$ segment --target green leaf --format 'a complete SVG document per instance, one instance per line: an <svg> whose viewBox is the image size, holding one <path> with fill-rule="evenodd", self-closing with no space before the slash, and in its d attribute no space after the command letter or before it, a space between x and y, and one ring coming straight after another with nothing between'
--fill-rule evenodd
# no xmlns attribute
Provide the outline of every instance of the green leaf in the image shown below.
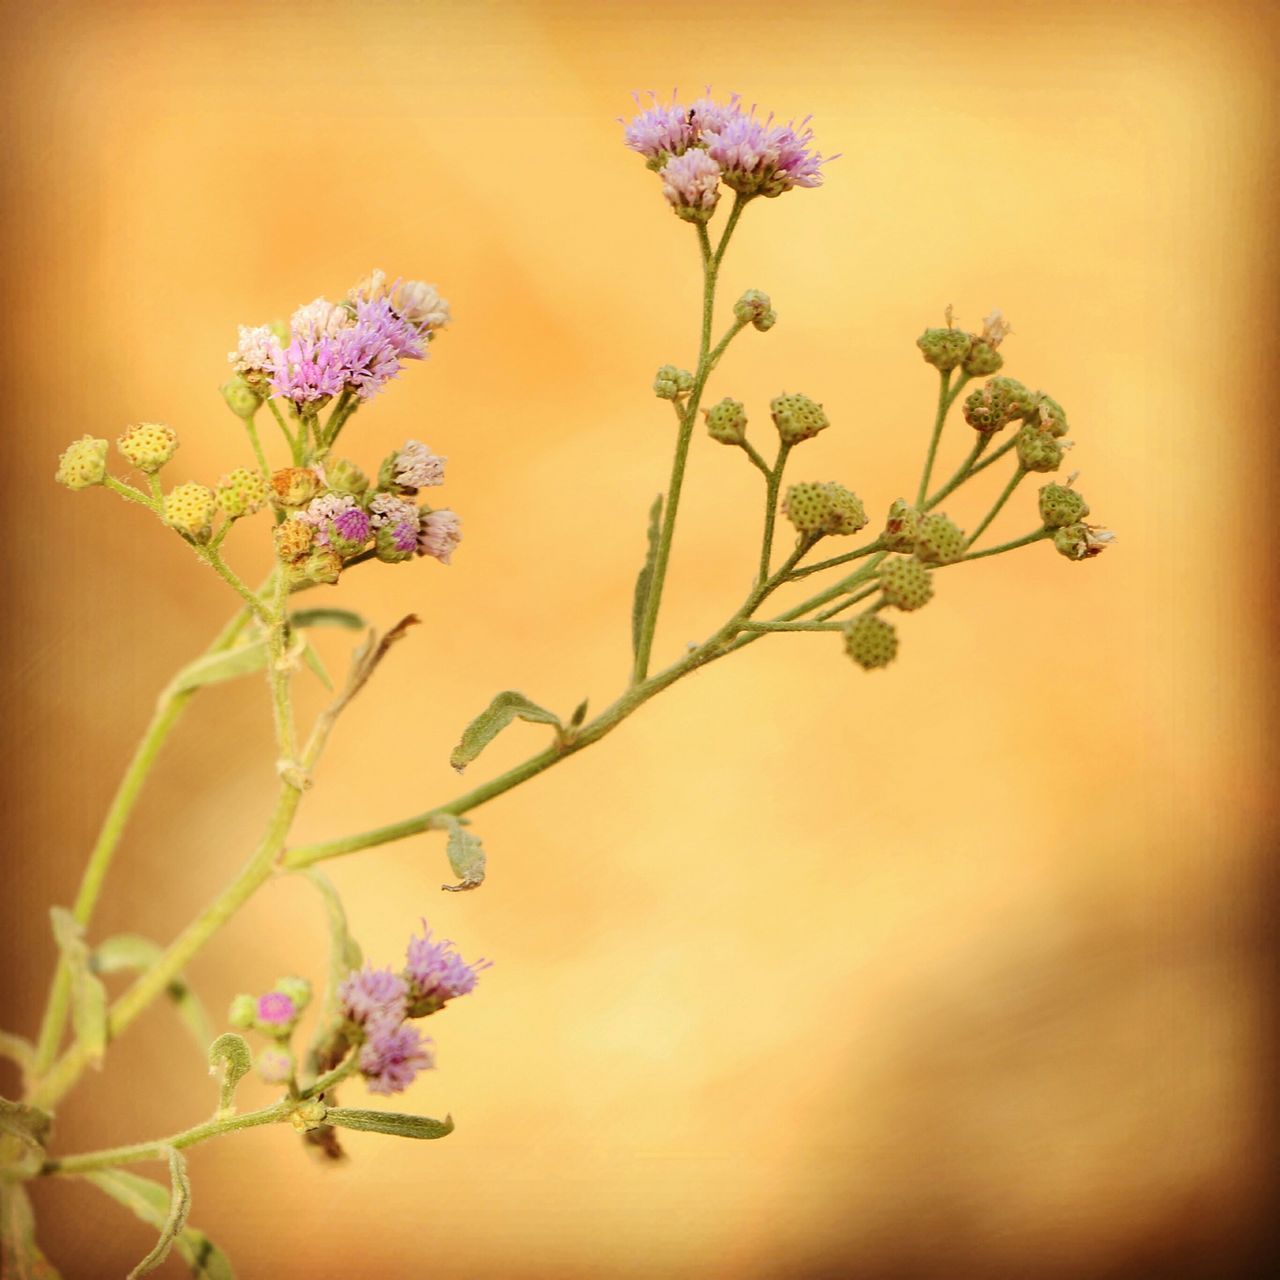
<svg viewBox="0 0 1280 1280"><path fill-rule="evenodd" d="M99 944L90 957L90 965L95 972L104 974L125 971L140 971L148 968L164 953L159 945L140 935L125 934L112 937ZM202 1003L180 974L168 984L167 993L184 1023L190 1030L202 1054L213 1036L212 1027Z"/></svg>
<svg viewBox="0 0 1280 1280"><path fill-rule="evenodd" d="M191 1190L185 1159L176 1148L168 1148L168 1156L171 1184L167 1213L160 1227L160 1237L155 1246L128 1276L127 1280L132 1280L156 1269L165 1259L180 1233L184 1230L191 1203Z"/></svg>
<svg viewBox="0 0 1280 1280"><path fill-rule="evenodd" d="M25 1189L20 1181L0 1179L0 1276L14 1280L58 1280L59 1274L36 1244L34 1215Z"/></svg>
<svg viewBox="0 0 1280 1280"><path fill-rule="evenodd" d="M71 978L71 1003L72 1021L77 1040L83 1048L91 1065L99 1066L105 1052L108 1035L107 995L105 987L91 969L89 950L84 940L84 928L67 909L55 906L50 910L55 940L66 958Z"/></svg>
<svg viewBox="0 0 1280 1280"><path fill-rule="evenodd" d="M479 887L485 879L486 867L486 855L480 838L467 830L454 815L443 815L440 819L448 828L446 851L452 870L459 880L458 884L441 886L448 891L468 891Z"/></svg>
<svg viewBox="0 0 1280 1280"><path fill-rule="evenodd" d="M328 672L314 647L308 642L303 649L303 659L328 691L332 692L334 687L332 680Z"/></svg>
<svg viewBox="0 0 1280 1280"><path fill-rule="evenodd" d="M648 541L646 557L636 582L632 614L632 643L633 655L638 653L642 626L658 551L663 503L663 494L658 494L650 509L647 537Z"/></svg>
<svg viewBox="0 0 1280 1280"><path fill-rule="evenodd" d="M152 1227L162 1231L169 1216L172 1199L170 1192L154 1181L121 1169L109 1169L89 1173L83 1176ZM226 1256L201 1231L186 1226L177 1235L172 1243L197 1280L234 1280L234 1273Z"/></svg>
<svg viewBox="0 0 1280 1280"><path fill-rule="evenodd" d="M219 1064L223 1064L223 1075L220 1087L219 1115L228 1115L234 1113L234 1094L239 1081L251 1070L252 1057L248 1042L236 1032L226 1032L213 1041L208 1050L208 1060L215 1073Z"/></svg>
<svg viewBox="0 0 1280 1280"><path fill-rule="evenodd" d="M335 627L351 630L361 630L367 625L366 621L361 615L349 610L334 608L314 608L293 612L289 618L289 625L295 629L322 626Z"/></svg>
<svg viewBox="0 0 1280 1280"><path fill-rule="evenodd" d="M329 932L329 966L323 1005L323 1013L311 1041L309 1058L313 1064L322 1064L341 1029L343 1019L338 991L340 985L352 970L361 967L360 947L350 937L344 908L336 888L327 876L314 867L305 871L304 875L320 893L324 901Z"/></svg>
<svg viewBox="0 0 1280 1280"><path fill-rule="evenodd" d="M533 702L517 691L505 691L495 696L487 708L467 726L458 745L451 754L450 763L460 773L474 760L495 736L517 718L532 722L552 725L561 730L561 722L557 716Z"/></svg>
<svg viewBox="0 0 1280 1280"><path fill-rule="evenodd" d="M266 640L260 638L235 649L204 655L180 670L174 677L165 691L169 697L196 690L206 685L224 682L265 669L268 654Z"/></svg>
<svg viewBox="0 0 1280 1280"><path fill-rule="evenodd" d="M23 1037L0 1030L0 1057L4 1057L17 1064L24 1077L28 1078L33 1074L36 1054L34 1045Z"/></svg>
<svg viewBox="0 0 1280 1280"><path fill-rule="evenodd" d="M453 1131L454 1125L450 1116L443 1121L408 1114L359 1109L333 1108L326 1113L326 1123L340 1127L373 1132L414 1139L431 1139L442 1138Z"/></svg>

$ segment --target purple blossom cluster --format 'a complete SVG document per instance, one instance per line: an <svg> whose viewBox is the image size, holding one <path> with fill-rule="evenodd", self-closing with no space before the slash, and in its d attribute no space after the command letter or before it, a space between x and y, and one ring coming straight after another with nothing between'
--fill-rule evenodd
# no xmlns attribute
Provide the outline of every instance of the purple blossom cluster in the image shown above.
<svg viewBox="0 0 1280 1280"><path fill-rule="evenodd" d="M651 103L624 125L625 144L642 155L663 180L663 192L677 214L688 221L706 222L718 202L720 182L744 198L777 196L796 187L818 187L823 181L821 168L828 160L812 148L813 136L808 117L798 123L776 123L773 114L761 119L754 108L745 111L737 94L721 103L708 95L687 106L675 99L663 103L653 94Z"/></svg>
<svg viewBox="0 0 1280 1280"><path fill-rule="evenodd" d="M424 936L411 938L403 972L368 965L351 973L339 988L339 1002L348 1026L349 1038L359 1046L357 1064L372 1093L389 1094L404 1091L419 1072L435 1066L432 1039L423 1036L409 1021L435 1012L451 999L474 990L478 974L489 962L468 965L448 942L435 942L424 920Z"/></svg>

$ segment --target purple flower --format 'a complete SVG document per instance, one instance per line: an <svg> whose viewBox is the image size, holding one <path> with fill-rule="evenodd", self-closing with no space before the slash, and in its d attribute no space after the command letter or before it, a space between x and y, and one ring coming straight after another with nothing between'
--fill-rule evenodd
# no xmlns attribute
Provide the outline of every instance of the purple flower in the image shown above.
<svg viewBox="0 0 1280 1280"><path fill-rule="evenodd" d="M338 995L344 1015L350 1022L370 1030L388 1024L398 1024L405 1016L408 990L404 979L389 969L377 969L367 963L363 968L352 972L339 987Z"/></svg>
<svg viewBox="0 0 1280 1280"><path fill-rule="evenodd" d="M372 527L376 530L386 525L395 524L407 520L417 521L418 509L414 503L396 495L388 493L379 493L368 503Z"/></svg>
<svg viewBox="0 0 1280 1280"><path fill-rule="evenodd" d="M312 500L297 518L315 529L313 545L338 551L342 555L353 555L368 540L371 526L370 518L358 505L353 496L347 494L327 493Z"/></svg>
<svg viewBox="0 0 1280 1280"><path fill-rule="evenodd" d="M297 1016L297 1010L293 1000L283 993L273 991L260 996L257 1003L256 1018L259 1025L280 1028L288 1026Z"/></svg>
<svg viewBox="0 0 1280 1280"><path fill-rule="evenodd" d="M719 198L720 165L705 151L695 148L669 159L658 174L663 182L663 193L679 217L688 221L704 223L712 216Z"/></svg>
<svg viewBox="0 0 1280 1280"><path fill-rule="evenodd" d="M452 510L443 509L435 511L427 511L421 516L420 525L416 526L414 531L417 554L432 556L444 564L451 564L451 554L461 540L460 520Z"/></svg>
<svg viewBox="0 0 1280 1280"><path fill-rule="evenodd" d="M444 466L446 459L434 455L427 446L415 440L409 440L395 457L393 468L395 481L404 488L413 490L442 484L444 480Z"/></svg>
<svg viewBox="0 0 1280 1280"><path fill-rule="evenodd" d="M660 168L669 156L682 154L697 141L698 133L688 109L673 99L670 104L659 103L656 93L651 93L652 105L625 123L624 136L626 145L644 156L650 167L656 169ZM639 95L634 95L637 105L642 104Z"/></svg>
<svg viewBox="0 0 1280 1280"><path fill-rule="evenodd" d="M419 1071L431 1069L435 1066L431 1040L423 1038L417 1029L408 1025L386 1025L377 1026L359 1052L359 1066L371 1092L385 1095L401 1092L411 1084Z"/></svg>
<svg viewBox="0 0 1280 1280"><path fill-rule="evenodd" d="M696 101L689 110L689 116L697 130L700 140L706 133L716 131L724 127L731 119L742 114L739 95L733 93L727 103L720 103L711 98L709 87L705 96Z"/></svg>
<svg viewBox="0 0 1280 1280"><path fill-rule="evenodd" d="M473 965L467 964L448 941L433 942L431 930L423 919L424 937L412 937L408 946L405 975L410 985L412 1000L411 1012L416 1016L435 1011L450 999L470 993L474 989L480 971L490 966L490 962L482 960Z"/></svg>
<svg viewBox="0 0 1280 1280"><path fill-rule="evenodd" d="M270 369L271 381L276 393L299 405L326 401L342 391L347 382L348 372L345 356L335 339L328 337L315 338L295 334L287 348L282 349L277 345L274 359Z"/></svg>
<svg viewBox="0 0 1280 1280"><path fill-rule="evenodd" d="M797 129L793 124L774 125L772 116L763 121L750 114L738 112L716 129L707 131L705 140L709 154L720 166L725 184L743 196L776 196L794 187L816 187L822 183L821 165L826 162L819 154L808 149L813 137L806 118Z"/></svg>

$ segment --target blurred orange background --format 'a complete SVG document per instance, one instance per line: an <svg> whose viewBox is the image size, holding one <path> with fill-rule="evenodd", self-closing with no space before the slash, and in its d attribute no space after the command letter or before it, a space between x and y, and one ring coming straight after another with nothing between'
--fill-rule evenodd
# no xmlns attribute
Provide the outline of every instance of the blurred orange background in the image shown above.
<svg viewBox="0 0 1280 1280"><path fill-rule="evenodd" d="M330 864L368 956L392 964L420 917L493 966L473 996L433 1023L440 1064L402 1099L406 1109L455 1116L457 1133L430 1145L352 1134L349 1163L322 1167L283 1129L260 1129L193 1149L194 1216L246 1276L1044 1277L1254 1275L1271 1157L1266 899L1272 878L1271 571L1265 533L1274 454L1268 417L1275 27L1270 6L1153 4L455 5L433 3L57 3L9 15L4 45L9 564L3 699L11 734L5 785L4 1025L34 1035L53 957L46 907L71 900L83 857L157 691L212 635L235 601L145 512L50 481L64 443L142 419L169 421L183 439L171 478L209 481L250 455L216 391L236 330L344 289L372 267L435 281L455 307L454 327L345 433L346 450L369 467L408 436L450 457L445 499L465 521L454 566L367 567L327 596L385 626L412 609L425 620L341 724L297 830L305 842L419 813L542 746L542 728L514 726L459 783L447 763L460 729L497 689L514 688L566 713L586 695L600 709L626 679L630 598L650 502L667 481L672 415L648 390L657 365L695 359L699 290L695 241L619 133L632 88L735 90L785 117L813 114L828 183L750 207L723 271L723 298L768 289L781 321L737 340L708 391L743 399L762 443L771 395L798 388L824 402L835 426L795 455L793 477L840 478L878 514L916 482L936 389L913 341L951 303L967 325L998 305L1014 323L1005 369L1066 405L1082 491L1121 542L1098 561L1073 566L1043 546L947 572L930 609L902 619L899 661L864 676L830 636L776 636L668 691L605 742L474 814L491 861L479 893L444 895L443 837L423 836ZM173 737L132 824L92 931L169 938L231 876L267 817L275 786L268 700L257 680L202 693ZM696 437L659 640L660 662L712 631L746 592L758 543L759 479L738 455ZM168 1008L153 1008L59 1112L61 1152L161 1136L205 1118L215 1087ZM281 877L189 969L218 1022L234 993L324 969L323 910L308 884ZM121 1275L150 1248L151 1232L91 1187L70 1180L35 1187L42 1240L68 1278ZM227 544L247 577L267 564L265 526L254 521ZM950 511L971 528L1003 481L991 473ZM1030 484L995 526L1010 538L1036 524ZM944 475L970 443L958 416L944 445ZM338 671L349 640L325 636L325 658Z"/></svg>

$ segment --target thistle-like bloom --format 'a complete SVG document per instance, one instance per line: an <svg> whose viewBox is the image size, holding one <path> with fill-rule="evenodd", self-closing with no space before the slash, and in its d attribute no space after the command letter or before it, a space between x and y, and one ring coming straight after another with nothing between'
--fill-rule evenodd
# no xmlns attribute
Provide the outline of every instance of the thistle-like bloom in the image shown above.
<svg viewBox="0 0 1280 1280"><path fill-rule="evenodd" d="M341 554L350 555L368 540L371 530L370 517L361 509L351 494L328 493L315 498L297 518L315 529L313 545L338 550Z"/></svg>
<svg viewBox="0 0 1280 1280"><path fill-rule="evenodd" d="M363 968L352 972L339 987L338 996L344 1016L352 1023L371 1031L376 1027L399 1024L405 1016L408 991L404 978L388 969L379 969L366 964Z"/></svg>
<svg viewBox="0 0 1280 1280"><path fill-rule="evenodd" d="M451 318L449 304L440 295L434 285L422 281L397 279L391 282L382 270L375 269L349 291L348 298L353 302L386 300L395 314L419 332L428 336L447 326Z"/></svg>
<svg viewBox="0 0 1280 1280"><path fill-rule="evenodd" d="M698 140L698 130L689 110L674 99L668 104L658 102L656 93L651 93L652 105L642 110L624 126L625 145L644 156L650 168L660 169L670 156L681 155ZM639 95L634 95L638 106L641 101Z"/></svg>
<svg viewBox="0 0 1280 1280"><path fill-rule="evenodd" d="M359 1067L371 1092L385 1095L401 1092L412 1083L418 1072L434 1068L435 1064L431 1040L423 1038L417 1029L411 1026L383 1024L375 1028L359 1053Z"/></svg>
<svg viewBox="0 0 1280 1280"><path fill-rule="evenodd" d="M393 466L394 478L399 485L412 490L439 485L444 482L444 466L446 459L434 455L427 446L415 440L409 440L396 455Z"/></svg>
<svg viewBox="0 0 1280 1280"><path fill-rule="evenodd" d="M690 222L705 223L713 214L719 198L720 165L704 150L694 148L667 160L659 174L663 182L663 193L679 217Z"/></svg>
<svg viewBox="0 0 1280 1280"><path fill-rule="evenodd" d="M450 999L470 993L476 985L479 971L490 966L490 962L482 960L473 965L466 963L448 940L435 942L430 929L423 919L423 937L411 937L407 952L405 975L410 985L413 1014L433 1012Z"/></svg>
<svg viewBox="0 0 1280 1280"><path fill-rule="evenodd" d="M227 355L233 366L235 372L243 377L272 371L279 354L280 344L277 336L269 326L243 326L239 327L239 339L237 349Z"/></svg>
<svg viewBox="0 0 1280 1280"><path fill-rule="evenodd" d="M720 166L725 184L743 196L763 195L774 197L794 187L816 187L822 184L821 166L826 160L809 147L813 137L807 118L798 125L774 125L772 116L763 121L750 114L737 112L715 131L708 131L705 138L708 153Z"/></svg>
<svg viewBox="0 0 1280 1280"><path fill-rule="evenodd" d="M377 493L369 503L369 510L372 527L376 530L388 525L392 525L408 520L416 521L418 517L418 508L413 502L389 493Z"/></svg>
<svg viewBox="0 0 1280 1280"><path fill-rule="evenodd" d="M450 508L425 512L421 515L420 524L415 533L417 554L431 556L446 565L451 564L451 555L461 540L460 519Z"/></svg>
<svg viewBox="0 0 1280 1280"><path fill-rule="evenodd" d="M282 350L277 343L275 357L269 371L271 384L277 394L291 400L297 405L322 403L339 394L347 384L348 370L345 358L335 339L327 337L315 338L296 334L289 345Z"/></svg>
<svg viewBox="0 0 1280 1280"><path fill-rule="evenodd" d="M378 493L369 504L371 525L377 535L380 558L393 559L407 559L417 550L420 516L418 507L413 503L390 493Z"/></svg>
<svg viewBox="0 0 1280 1280"><path fill-rule="evenodd" d="M294 1002L289 996L277 991L271 991L259 997L256 1010L256 1021L261 1027L285 1028L297 1018L298 1011Z"/></svg>

